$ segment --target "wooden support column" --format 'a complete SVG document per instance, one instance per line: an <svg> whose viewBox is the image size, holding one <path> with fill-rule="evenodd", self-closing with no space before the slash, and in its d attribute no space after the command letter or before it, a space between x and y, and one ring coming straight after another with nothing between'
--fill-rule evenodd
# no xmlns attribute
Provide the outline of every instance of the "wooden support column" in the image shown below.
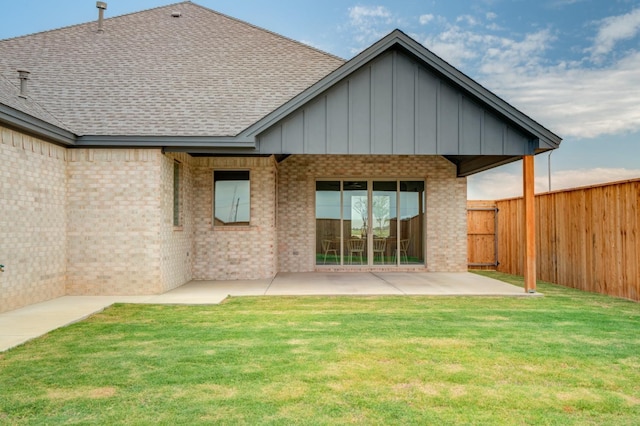
<svg viewBox="0 0 640 426"><path fill-rule="evenodd" d="M533 155L523 156L523 176L524 222L524 243L525 247L524 254L524 278L525 292L535 292L536 288L536 253L535 230L535 199L534 184L535 180L534 167L534 159Z"/></svg>

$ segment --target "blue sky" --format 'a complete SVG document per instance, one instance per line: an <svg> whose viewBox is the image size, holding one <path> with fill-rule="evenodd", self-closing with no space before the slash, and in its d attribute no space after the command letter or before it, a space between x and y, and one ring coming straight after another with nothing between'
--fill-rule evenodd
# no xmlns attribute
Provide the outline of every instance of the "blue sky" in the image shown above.
<svg viewBox="0 0 640 426"><path fill-rule="evenodd" d="M640 0L398 0L388 1L312 0L200 0L196 3L311 45L344 58L348 59L395 28L399 28L468 75L565 139L561 147L551 155L551 188L556 189L640 177ZM93 20L98 16L94 0L21 0L4 3L0 39L8 38ZM469 199L493 199L521 195L521 166L519 162L469 177ZM110 0L105 15L109 17L174 3L166 0ZM547 154L536 157L536 190L541 193L548 189L548 158Z"/></svg>

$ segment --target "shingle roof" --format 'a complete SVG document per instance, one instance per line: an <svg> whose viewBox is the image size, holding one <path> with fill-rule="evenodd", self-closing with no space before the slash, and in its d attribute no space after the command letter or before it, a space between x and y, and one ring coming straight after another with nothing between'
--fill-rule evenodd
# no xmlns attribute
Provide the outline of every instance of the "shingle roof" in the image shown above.
<svg viewBox="0 0 640 426"><path fill-rule="evenodd" d="M20 89L18 85L14 84L4 77L5 76L0 75L0 103L9 107L15 110L23 112L33 117L61 128L69 130L69 126L64 124L35 101L30 96L22 97L19 96ZM17 76L17 72L15 72L15 81L18 81Z"/></svg>
<svg viewBox="0 0 640 426"><path fill-rule="evenodd" d="M234 136L344 63L341 59L278 35L189 2L183 2L105 20L103 33L99 33L95 22L0 41L0 75L11 81L17 81L17 69L30 70L29 97L43 107L38 117L46 120L46 112L55 123L79 135L188 136ZM0 103L7 104L6 94L0 96ZM14 107L27 108L21 100ZM172 17L172 12L180 12L180 18ZM0 86L8 84L0 79Z"/></svg>

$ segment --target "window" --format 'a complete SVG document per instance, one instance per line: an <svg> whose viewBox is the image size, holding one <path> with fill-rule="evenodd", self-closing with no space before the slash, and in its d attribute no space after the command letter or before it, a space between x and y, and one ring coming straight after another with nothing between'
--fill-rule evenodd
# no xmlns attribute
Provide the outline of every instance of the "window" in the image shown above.
<svg viewBox="0 0 640 426"><path fill-rule="evenodd" d="M250 171L214 171L214 226L246 226L250 224Z"/></svg>
<svg viewBox="0 0 640 426"><path fill-rule="evenodd" d="M178 161L174 161L173 174L173 225L176 227L182 226L181 217L181 199L180 194L181 180L181 165Z"/></svg>

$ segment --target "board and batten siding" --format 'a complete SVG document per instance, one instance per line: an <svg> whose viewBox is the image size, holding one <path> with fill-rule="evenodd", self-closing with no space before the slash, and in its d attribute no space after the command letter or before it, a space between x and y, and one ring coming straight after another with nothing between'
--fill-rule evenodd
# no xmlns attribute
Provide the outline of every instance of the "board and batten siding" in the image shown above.
<svg viewBox="0 0 640 426"><path fill-rule="evenodd" d="M472 99L462 91L449 84L437 74L399 50L391 50L355 72L300 108L258 137L260 153L305 154L391 154L400 155L415 154L440 155L527 155L529 137Z"/></svg>

